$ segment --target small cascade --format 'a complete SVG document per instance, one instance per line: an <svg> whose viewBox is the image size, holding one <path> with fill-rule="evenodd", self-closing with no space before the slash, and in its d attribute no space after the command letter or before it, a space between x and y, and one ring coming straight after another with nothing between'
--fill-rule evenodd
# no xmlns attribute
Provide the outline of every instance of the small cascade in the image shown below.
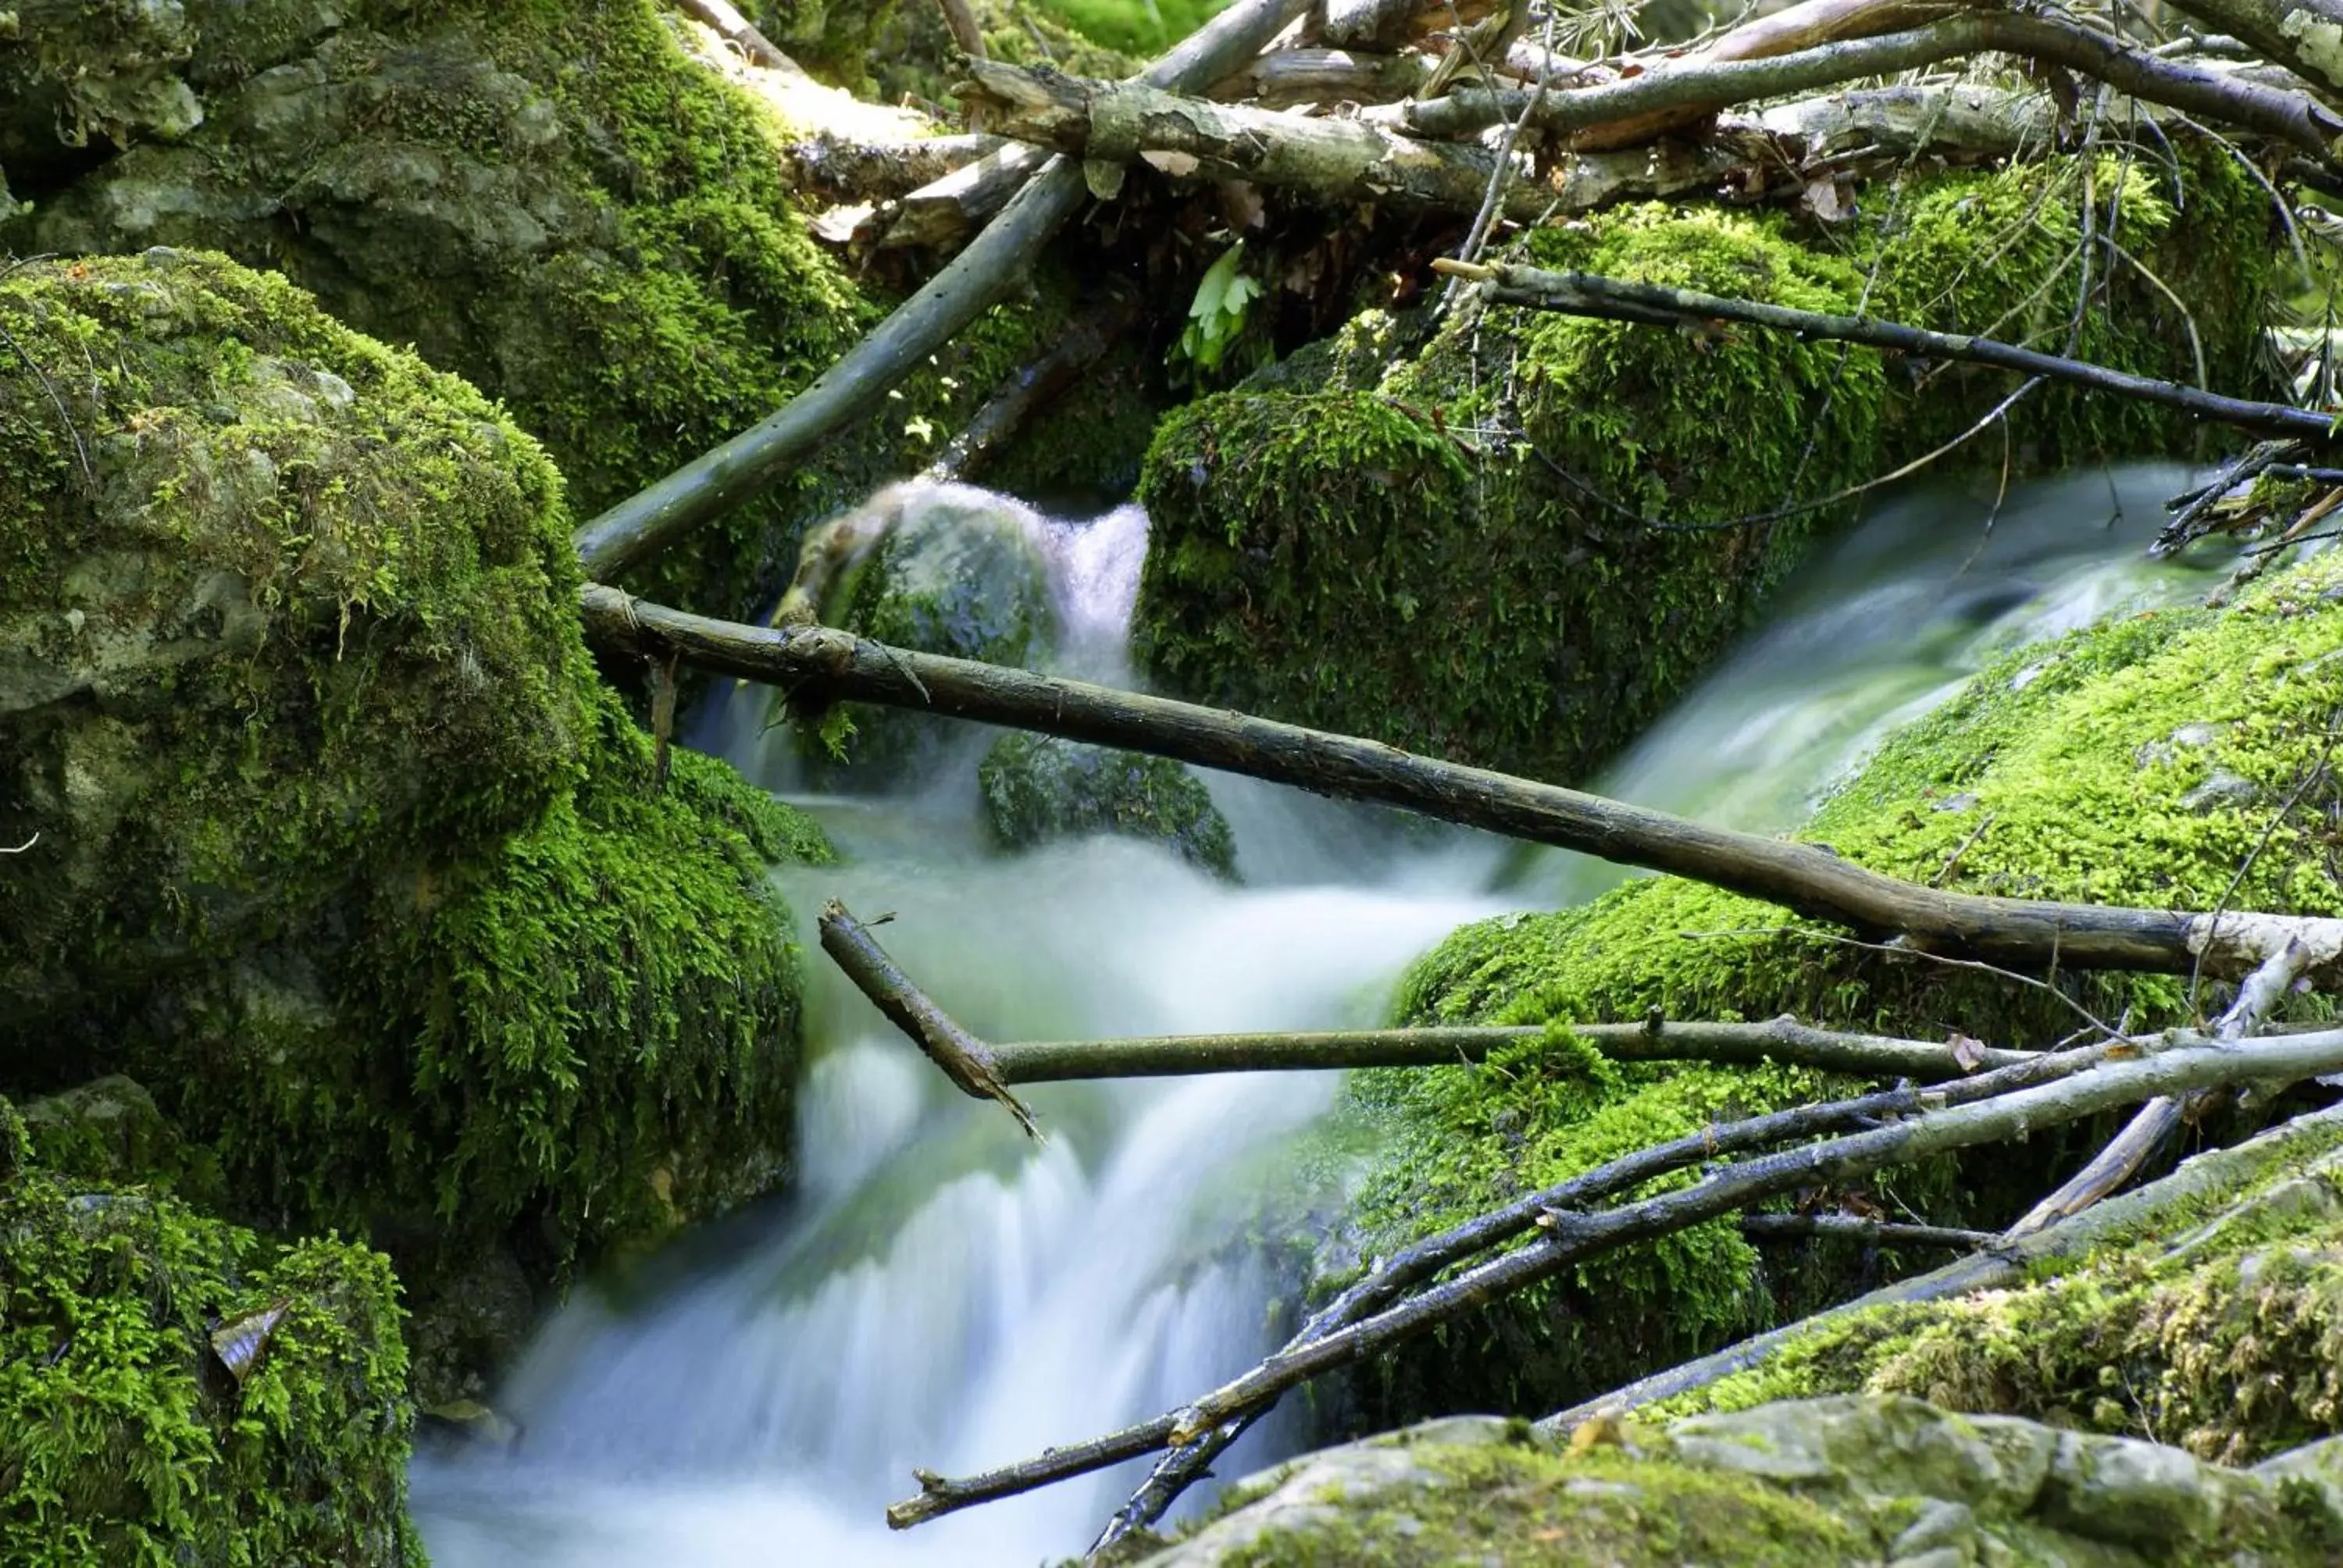
<svg viewBox="0 0 2343 1568"><path fill-rule="evenodd" d="M1131 1467L890 1534L880 1510L912 1489L912 1466L965 1473L1153 1414L1244 1368L1270 1345L1272 1281L1261 1253L1232 1242L1289 1170L1278 1162L1338 1094L1332 1075L1292 1074L1033 1088L1050 1141L1031 1146L995 1108L960 1097L817 955L809 964L809 1065L799 1098L803 1166L791 1198L728 1221L638 1277L585 1289L547 1326L497 1401L523 1433L515 1448L417 1460L414 1508L441 1568L1035 1563L1076 1553L1141 1472ZM1237 836L1242 888L1199 873L1154 844L1096 838L1004 859L973 831L965 761L920 792L809 801L839 842L843 864L783 873L794 909L837 895L862 912L897 911L883 938L904 967L978 1033L1001 1040L1348 1026L1378 1022L1403 966L1460 923L1507 909L1584 896L1616 872L1462 833L1393 833L1387 820L1235 779L1210 782ZM1976 506L1931 495L1889 505L1786 591L1777 618L1606 776L1609 791L1740 827L1784 829L1895 724L1942 699L1990 654L2113 609L2203 589L2203 575L2137 561L2175 472L2141 467L2015 493L1981 549ZM1015 508L1049 568L1061 631L1056 668L1121 681L1147 524L1136 506L1072 523L954 486L944 500ZM720 691L692 734L775 788L789 779L763 747L764 694ZM1219 1468L1233 1476L1304 1435L1266 1422ZM2127 520L2103 528L2111 492Z"/></svg>

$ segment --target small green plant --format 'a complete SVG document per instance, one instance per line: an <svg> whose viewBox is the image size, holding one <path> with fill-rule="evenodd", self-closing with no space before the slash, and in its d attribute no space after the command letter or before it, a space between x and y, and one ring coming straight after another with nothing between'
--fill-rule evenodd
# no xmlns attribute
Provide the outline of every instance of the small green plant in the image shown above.
<svg viewBox="0 0 2343 1568"><path fill-rule="evenodd" d="M1171 357L1173 366L1190 366L1200 380L1217 373L1244 335L1249 308L1264 293L1261 282L1241 269L1244 246L1240 238L1208 268L1201 280L1188 313L1188 322Z"/></svg>

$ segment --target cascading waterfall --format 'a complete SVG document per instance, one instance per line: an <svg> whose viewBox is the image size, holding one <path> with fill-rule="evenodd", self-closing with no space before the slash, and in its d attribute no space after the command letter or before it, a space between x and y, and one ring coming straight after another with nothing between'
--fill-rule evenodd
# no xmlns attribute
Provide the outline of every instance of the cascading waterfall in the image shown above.
<svg viewBox="0 0 2343 1568"><path fill-rule="evenodd" d="M470 1452L417 1461L414 1505L437 1563L601 1568L904 1563L1029 1563L1076 1553L1137 1473L1127 1469L890 1535L880 1513L917 1465L956 1473L1012 1461L1161 1410L1243 1368L1269 1346L1272 1283L1260 1253L1233 1245L1283 1150L1330 1106L1338 1084L1321 1073L1033 1088L1050 1142L1030 1147L996 1108L960 1098L817 956L809 965L811 1067L800 1100L804 1166L792 1201L719 1225L637 1281L584 1292L548 1324L498 1401L523 1434L510 1452ZM909 798L815 800L845 863L786 874L794 908L839 895L863 914L898 913L881 936L906 968L977 1032L1001 1040L1373 1023L1401 968L1459 923L1502 909L1586 896L1618 872L1461 833L1395 836L1370 817L1238 779L1212 780L1236 832L1242 888L1208 879L1152 845L1101 838L1006 859L981 843L962 758L956 776ZM1786 828L1891 727L1943 698L1988 655L2116 610L2202 590L2206 573L2139 560L2179 470L2145 467L2033 487L2012 497L1982 545L1973 500L1922 494L1887 505L1787 591L1774 621L1604 777L1608 792L1746 828ZM1119 679L1146 520L1131 506L1083 525L1026 515L1058 594L1061 668ZM707 716L694 737L773 780L787 778L761 748L762 700L744 695ZM1220 1468L1232 1475L1302 1435L1265 1423Z"/></svg>

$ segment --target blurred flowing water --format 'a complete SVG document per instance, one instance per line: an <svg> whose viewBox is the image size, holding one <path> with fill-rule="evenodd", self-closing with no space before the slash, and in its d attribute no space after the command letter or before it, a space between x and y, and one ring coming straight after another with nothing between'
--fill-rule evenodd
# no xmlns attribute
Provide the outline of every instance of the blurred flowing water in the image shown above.
<svg viewBox="0 0 2343 1568"><path fill-rule="evenodd" d="M1030 1146L998 1109L960 1097L822 960L809 940L810 1065L800 1100L802 1171L792 1199L715 1226L626 1279L584 1290L546 1326L496 1401L523 1433L514 1448L418 1458L413 1508L442 1567L659 1568L894 1563L1030 1564L1076 1555L1144 1467L1065 1485L891 1535L880 1513L919 1466L953 1474L993 1467L1151 1415L1227 1378L1271 1347L1271 1278L1241 1235L1282 1151L1332 1103L1333 1075L1286 1074L1032 1089L1050 1141ZM1207 879L1151 845L1101 838L1003 859L984 843L970 777L981 731L922 789L878 799L804 799L840 847L843 864L783 874L796 910L836 895L867 918L894 911L880 936L911 974L975 1031L998 1040L1376 1023L1405 964L1465 920L1587 897L1623 873L1587 860L1456 831L1396 832L1393 819L1217 776L1212 789L1236 831L1243 887ZM2140 553L2186 470L2142 466L2019 489L1984 533L1985 505L1958 492L1915 493L1885 505L1789 587L1765 628L1595 783L1607 792L1739 828L1785 829L1895 726L1941 700L1987 658L2110 613L2202 593L2208 569L2149 564ZM1021 514L1051 567L1062 626L1060 667L1119 680L1146 519L1129 506L1087 524ZM751 691L713 703L695 736L785 793L794 776ZM1220 1468L1232 1476L1307 1435L1265 1422Z"/></svg>

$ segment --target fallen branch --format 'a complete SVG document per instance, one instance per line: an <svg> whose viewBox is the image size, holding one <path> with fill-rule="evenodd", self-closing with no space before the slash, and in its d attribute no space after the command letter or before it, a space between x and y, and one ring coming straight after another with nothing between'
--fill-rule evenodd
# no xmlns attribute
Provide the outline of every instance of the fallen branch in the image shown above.
<svg viewBox="0 0 2343 1568"><path fill-rule="evenodd" d="M1326 103L1379 103L1416 92L1429 75L1433 63L1415 53L1363 53L1347 49L1272 49L1215 85L1209 95L1216 99L1252 99L1269 108Z"/></svg>
<svg viewBox="0 0 2343 1568"><path fill-rule="evenodd" d="M1924 1246L1971 1251L1995 1244L2000 1239L1996 1232L1875 1220L1854 1214L1746 1214L1739 1222L1743 1235L1755 1241L1817 1238L1856 1241L1877 1246Z"/></svg>
<svg viewBox="0 0 2343 1568"><path fill-rule="evenodd" d="M2290 145L2309 156L2331 163L2343 122L2308 95L2130 49L2104 35L2051 18L1976 11L1914 30L1841 42L1772 57L1737 60L1699 55L1661 63L1640 75L1548 95L1534 105L1527 92L1461 91L1441 99L1392 106L1374 114L1395 128L1418 136L1458 136L1527 116L1529 125L1592 149L1621 146L1628 126L1653 137L1738 104L1805 93L1863 78L1892 75L1990 50L2080 72L2145 101L2227 122Z"/></svg>
<svg viewBox="0 0 2343 1568"><path fill-rule="evenodd" d="M1051 157L1046 150L1023 143L1006 141L982 156L908 193L898 201L874 212L856 232L859 238L867 230L876 232L878 248L937 247L955 244L1005 206Z"/></svg>
<svg viewBox="0 0 2343 1568"><path fill-rule="evenodd" d="M2294 1081L2343 1066L2343 1030L2258 1040L2247 1051L2226 1042L2179 1046L2147 1057L2104 1062L2064 1081L1916 1117L1908 1121L1746 1161L1691 1186L1593 1214L1548 1210L1543 1241L1492 1261L1375 1315L1275 1357L1176 1412L1171 1441L1181 1442L1275 1397L1302 1382L1372 1354L1436 1323L1624 1244L1677 1231L1800 1188L1841 1181L1983 1143L1998 1142L2145 1099L2223 1083Z"/></svg>
<svg viewBox="0 0 2343 1568"><path fill-rule="evenodd" d="M1545 1433L1564 1437L1580 1422L1604 1412L1618 1412L1676 1398L1761 1365L1780 1349L1832 1325L1878 1308L1935 1302L2015 1286L2041 1274L2046 1265L2079 1260L2104 1248L2124 1245L2177 1211L2195 1211L2256 1173L2274 1168L2300 1170L2343 1138L2343 1105L2304 1114L2237 1146L2199 1154L2169 1175L2028 1236L2009 1240L1928 1273L1906 1279L1704 1357L1665 1370L1544 1417L1537 1425Z"/></svg>
<svg viewBox="0 0 2343 1568"><path fill-rule="evenodd" d="M41 835L36 831L22 844L8 848L0 848L0 854L12 855L21 854L34 848L39 841Z"/></svg>
<svg viewBox="0 0 2343 1568"><path fill-rule="evenodd" d="M1243 179L1265 186L1297 189L1329 202L1371 202L1472 212L1480 206L1498 160L1479 146L1416 140L1365 120L1314 117L1169 93L1144 84L1099 82L993 63L972 63L960 96L988 109L989 123L1004 135L1098 163L1119 166L1145 157L1193 160L1186 170L1202 177ZM1534 182L1516 182L1503 208L1515 221L1534 222L1550 202Z"/></svg>
<svg viewBox="0 0 2343 1568"><path fill-rule="evenodd" d="M1302 1382L1378 1353L1401 1341L1624 1244L1671 1234L1797 1190L1838 1182L1984 1143L1998 1142L2154 1096L2220 1083L2296 1081L2343 1063L2343 1030L2258 1040L2251 1051L2195 1037L2148 1056L2097 1062L2060 1081L1923 1112L1909 1121L1746 1161L1684 1188L1590 1213L1547 1206L1537 1216L1542 1237L1356 1322L1291 1344L1242 1376L1176 1412L1116 1435L1127 1444L1169 1422L1165 1443L1179 1447L1260 1412ZM918 1509L928 1494L892 1506L889 1516ZM1057 1480L1081 1471L1055 1467Z"/></svg>
<svg viewBox="0 0 2343 1568"><path fill-rule="evenodd" d="M2185 1121L2192 1120L2204 1110L2201 1099L2158 1098L2143 1106L2137 1115L2094 1159L2008 1229L2011 1238L2022 1237L2071 1217L2118 1190L2162 1151ZM2266 1015L2282 1000L2300 974L2305 957L2298 945L2289 942L2245 979L2231 1007L2217 1022L2215 1039L2237 1042L2258 1031Z"/></svg>
<svg viewBox="0 0 2343 1568"><path fill-rule="evenodd" d="M2217 32L2242 41L2263 57L2283 66L2332 99L2343 98L2343 55L2338 55L2335 41L2343 35L2343 4L2336 0L2176 0L2176 7Z"/></svg>
<svg viewBox="0 0 2343 1568"><path fill-rule="evenodd" d="M1488 284L1491 301L1586 317L1680 327L1726 319L1802 337L1846 342L1927 358L1982 364L2156 404L2211 421L2254 432L2332 444L2333 417L2285 405L2239 399L1981 337L1947 334L1866 317L1835 316L1588 274L1553 272L1516 265L1472 266L1437 257L1431 265L1438 271Z"/></svg>
<svg viewBox="0 0 2343 1568"><path fill-rule="evenodd" d="M1536 1229L1539 1217L1551 1210L1599 1201L1682 1169L1735 1153L1875 1123L1881 1120L2071 1076L2102 1059L2104 1046L2036 1056L2009 1068L1929 1091L1908 1087L1725 1123L1628 1155L1402 1249L1322 1309L1288 1343L1292 1350L1367 1317L1410 1287L1464 1260ZM1034 1460L957 1481L922 1474L922 1495L890 1506L890 1524L901 1529L964 1507L1036 1488L1163 1447L1173 1419L1168 1415L1088 1443L1051 1450ZM1100 1540L1105 1544L1132 1525L1151 1523L1235 1433L1232 1432L1207 1438L1168 1458Z"/></svg>
<svg viewBox="0 0 2343 1568"><path fill-rule="evenodd" d="M1036 410L1048 405L1093 366L1139 319L1139 300L1133 293L1118 291L1074 320L1043 356L1011 377L978 411L923 473L923 477L939 481L966 481L981 470Z"/></svg>
<svg viewBox="0 0 2343 1568"><path fill-rule="evenodd" d="M968 134L880 142L860 141L826 133L790 145L786 150L796 185L870 203L898 197L946 177L1007 146L1003 138L990 135Z"/></svg>
<svg viewBox="0 0 2343 1568"><path fill-rule="evenodd" d="M990 1047L992 1063L1003 1084L1238 1072L1476 1064L1504 1047L1555 1038L1553 1026L1437 1026L1432 1027L1304 1033L1204 1035L997 1045ZM1566 1029L1611 1060L1627 1062L1694 1060L1742 1065L1771 1061L1842 1073L1936 1081L1960 1077L1978 1067L2000 1068L2032 1059L2034 1052L1973 1048L1969 1056L1951 1044L1814 1029L1785 1016L1765 1023L1667 1022L1576 1024Z"/></svg>
<svg viewBox="0 0 2343 1568"><path fill-rule="evenodd" d="M676 0L679 9L708 26L755 65L809 80L809 74L743 16L728 0Z"/></svg>
<svg viewBox="0 0 2343 1568"><path fill-rule="evenodd" d="M941 12L955 45L966 56L983 59L987 52L982 32L967 0L939 0Z"/></svg>
<svg viewBox="0 0 2343 1568"><path fill-rule="evenodd" d="M997 300L1023 283L1040 250L1084 198L1080 168L1061 162L1042 168L975 241L860 343L774 415L582 525L573 541L588 576L612 576L688 529L743 502L841 427L875 410L893 387ZM1199 87L1222 78L1255 54L1305 7L1306 0L1238 0L1150 68L1141 79L1167 88Z"/></svg>
<svg viewBox="0 0 2343 1568"><path fill-rule="evenodd" d="M1801 914L2006 965L2036 965L2241 977L2293 939L2312 955L2304 973L2325 984L2343 976L2343 920L2235 912L2207 915L1974 895L1920 886L1859 867L1818 846L1732 831L1554 785L1416 756L1376 742L1037 673L894 648L824 627L766 628L697 617L591 583L581 591L580 610L588 635L606 647L665 657L821 700L867 700L1140 751L1347 799L1399 806L1433 818L1692 879L1785 906Z"/></svg>
<svg viewBox="0 0 2343 1568"><path fill-rule="evenodd" d="M821 945L840 969L880 1011L925 1052L953 1083L971 1097L993 1100L1008 1110L1030 1137L1041 1138L1039 1127L1030 1111L1008 1089L996 1072L989 1048L961 1028L908 978L842 903L833 899L825 904L819 918Z"/></svg>

